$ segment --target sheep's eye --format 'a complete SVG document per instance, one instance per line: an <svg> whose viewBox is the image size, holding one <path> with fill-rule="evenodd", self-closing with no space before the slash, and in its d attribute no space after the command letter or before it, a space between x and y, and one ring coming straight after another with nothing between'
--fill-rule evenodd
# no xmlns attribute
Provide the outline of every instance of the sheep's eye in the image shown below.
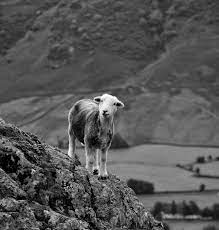
<svg viewBox="0 0 219 230"><path fill-rule="evenodd" d="M117 106L117 103L112 104L116 106Z"/></svg>

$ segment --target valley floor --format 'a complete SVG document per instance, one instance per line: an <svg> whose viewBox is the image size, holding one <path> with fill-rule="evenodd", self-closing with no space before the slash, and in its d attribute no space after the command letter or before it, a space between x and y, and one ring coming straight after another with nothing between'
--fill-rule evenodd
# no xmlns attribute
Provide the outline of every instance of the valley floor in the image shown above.
<svg viewBox="0 0 219 230"><path fill-rule="evenodd" d="M135 147L124 149L114 149L110 150L108 158L108 171L119 176L121 179L126 180L130 178L140 179L154 183L155 191L174 191L199 190L200 184L205 184L206 189L219 189L219 179L201 178L193 177L191 172L176 167L176 164L187 164L195 161L197 156L210 156L215 157L219 156L219 148L186 147L163 145L141 145ZM210 163L206 164L210 168L214 169L216 175L219 175L219 161L211 163L216 167L211 167ZM80 159L84 164L85 158L83 148L77 150ZM207 167L203 167L204 170Z"/></svg>

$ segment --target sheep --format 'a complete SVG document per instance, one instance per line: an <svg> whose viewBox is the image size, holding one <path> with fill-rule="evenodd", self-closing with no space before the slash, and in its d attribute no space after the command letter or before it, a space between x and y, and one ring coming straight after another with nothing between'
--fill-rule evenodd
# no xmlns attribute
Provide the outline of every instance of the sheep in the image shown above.
<svg viewBox="0 0 219 230"><path fill-rule="evenodd" d="M107 168L106 166L108 150L110 148L113 136L114 130L114 115L118 108L123 108L124 104L116 97L108 94L104 94L101 96L96 96L93 100L89 99L84 99L77 101L69 111L68 120L69 124L68 128L69 144L68 155L75 161L75 140L77 139L85 146L86 162L86 169L90 172L96 175L98 174L99 178L104 179L108 178Z"/></svg>

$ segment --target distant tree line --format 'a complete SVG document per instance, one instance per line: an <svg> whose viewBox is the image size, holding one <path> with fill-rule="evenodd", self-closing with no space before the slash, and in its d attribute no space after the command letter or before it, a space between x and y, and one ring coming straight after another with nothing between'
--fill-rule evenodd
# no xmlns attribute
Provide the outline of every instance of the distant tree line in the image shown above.
<svg viewBox="0 0 219 230"><path fill-rule="evenodd" d="M170 214L174 215L179 214L185 217L189 215L199 215L204 218L210 218L214 220L219 220L219 203L214 204L210 207L206 207L202 209L193 201L189 201L189 202L184 201L179 203L177 203L174 201L171 202L173 203L156 202L152 210L153 215L158 219L160 218L162 212L166 214Z"/></svg>
<svg viewBox="0 0 219 230"><path fill-rule="evenodd" d="M197 156L196 161L196 163L200 163L198 164L203 163L208 163L214 161L219 161L219 156L215 157L211 156L213 155L207 155L209 156L204 157L206 156Z"/></svg>
<svg viewBox="0 0 219 230"><path fill-rule="evenodd" d="M127 185L134 190L134 191L137 195L150 194L154 194L155 192L154 184L151 182L135 179L132 179L132 178L127 180ZM206 187L205 184L200 184L198 190L199 191L201 192L205 191Z"/></svg>
<svg viewBox="0 0 219 230"><path fill-rule="evenodd" d="M217 227L214 225L208 225L204 227L203 226L203 230L219 230L219 227Z"/></svg>

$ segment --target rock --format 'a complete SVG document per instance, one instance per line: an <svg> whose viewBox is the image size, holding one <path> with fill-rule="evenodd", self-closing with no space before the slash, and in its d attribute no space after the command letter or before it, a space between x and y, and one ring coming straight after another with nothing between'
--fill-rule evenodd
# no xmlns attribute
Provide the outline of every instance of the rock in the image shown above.
<svg viewBox="0 0 219 230"><path fill-rule="evenodd" d="M138 10L138 14L141 18L142 17L146 16L146 10L142 9L141 9Z"/></svg>
<svg viewBox="0 0 219 230"><path fill-rule="evenodd" d="M85 28L83 27L78 27L77 32L80 33L84 32L85 30Z"/></svg>
<svg viewBox="0 0 219 230"><path fill-rule="evenodd" d="M42 13L41 10L37 10L36 13L37 17L38 16Z"/></svg>
<svg viewBox="0 0 219 230"><path fill-rule="evenodd" d="M145 26L147 25L147 20L143 17L142 16L139 20L139 25L144 27Z"/></svg>
<svg viewBox="0 0 219 230"><path fill-rule="evenodd" d="M97 32L92 36L96 39L98 39L102 38L102 36L101 32Z"/></svg>
<svg viewBox="0 0 219 230"><path fill-rule="evenodd" d="M78 10L82 8L82 6L80 2L80 0L73 0L70 7L75 10Z"/></svg>
<svg viewBox="0 0 219 230"><path fill-rule="evenodd" d="M214 70L215 69L207 65L202 65L198 67L197 66L196 72L197 70L198 74L202 75L200 76L206 77L206 78L211 76L215 74L216 71Z"/></svg>
<svg viewBox="0 0 219 230"><path fill-rule="evenodd" d="M25 38L23 38L27 40L25 41L29 41L29 42L34 40L34 35L33 31L29 31L25 34Z"/></svg>
<svg viewBox="0 0 219 230"><path fill-rule="evenodd" d="M122 228L131 229L153 229L158 227L157 223L151 215L147 212L129 187L115 176L111 174L107 180L98 180L97 176L91 175L84 167L80 166L78 159L74 162L64 153L58 149L41 142L38 138L30 133L23 132L14 126L1 121L0 124L0 223L0 230L14 230L18 229L31 230L36 230L45 229L49 230L78 229L84 230L95 229L97 230Z"/></svg>
<svg viewBox="0 0 219 230"><path fill-rule="evenodd" d="M35 32L40 30L44 29L45 25L42 21L38 20L36 20L32 26L31 30Z"/></svg>
<svg viewBox="0 0 219 230"><path fill-rule="evenodd" d="M102 15L98 14L95 14L93 17L93 19L98 21L102 19Z"/></svg>
<svg viewBox="0 0 219 230"><path fill-rule="evenodd" d="M150 21L155 24L160 23L161 23L163 19L163 15L161 11L158 9L156 9L152 11L149 16Z"/></svg>
<svg viewBox="0 0 219 230"><path fill-rule="evenodd" d="M13 62L12 58L11 57L6 55L5 58L6 62L9 64Z"/></svg>
<svg viewBox="0 0 219 230"><path fill-rule="evenodd" d="M122 35L118 35L117 40L120 41L124 41L125 39L126 38Z"/></svg>
<svg viewBox="0 0 219 230"><path fill-rule="evenodd" d="M62 44L56 43L58 44L55 44L50 48L48 56L48 59L54 61L58 61L58 60L62 61L69 60L72 56L74 53L74 47L72 46L70 46L70 48L68 44Z"/></svg>
<svg viewBox="0 0 219 230"><path fill-rule="evenodd" d="M12 198L3 198L0 202L0 230L12 230L19 229L30 230L28 229L35 230L40 230L40 225L35 218L33 210L32 210L27 201L23 200L16 200Z"/></svg>
<svg viewBox="0 0 219 230"><path fill-rule="evenodd" d="M157 0L152 0L151 3L151 5L153 9L157 9L159 6L159 1Z"/></svg>
<svg viewBox="0 0 219 230"><path fill-rule="evenodd" d="M168 41L169 41L173 38L177 36L178 34L176 30L165 30L161 35L163 40L167 42Z"/></svg>
<svg viewBox="0 0 219 230"><path fill-rule="evenodd" d="M0 116L0 124L5 124L5 122Z"/></svg>
<svg viewBox="0 0 219 230"><path fill-rule="evenodd" d="M89 35L85 32L81 35L81 39L85 40L89 40Z"/></svg>
<svg viewBox="0 0 219 230"><path fill-rule="evenodd" d="M124 6L125 4L121 1L116 1L114 5L114 10L120 11Z"/></svg>
<svg viewBox="0 0 219 230"><path fill-rule="evenodd" d="M2 37L6 36L6 32L7 34L6 30L2 29L1 31L0 29L0 36L2 36Z"/></svg>

